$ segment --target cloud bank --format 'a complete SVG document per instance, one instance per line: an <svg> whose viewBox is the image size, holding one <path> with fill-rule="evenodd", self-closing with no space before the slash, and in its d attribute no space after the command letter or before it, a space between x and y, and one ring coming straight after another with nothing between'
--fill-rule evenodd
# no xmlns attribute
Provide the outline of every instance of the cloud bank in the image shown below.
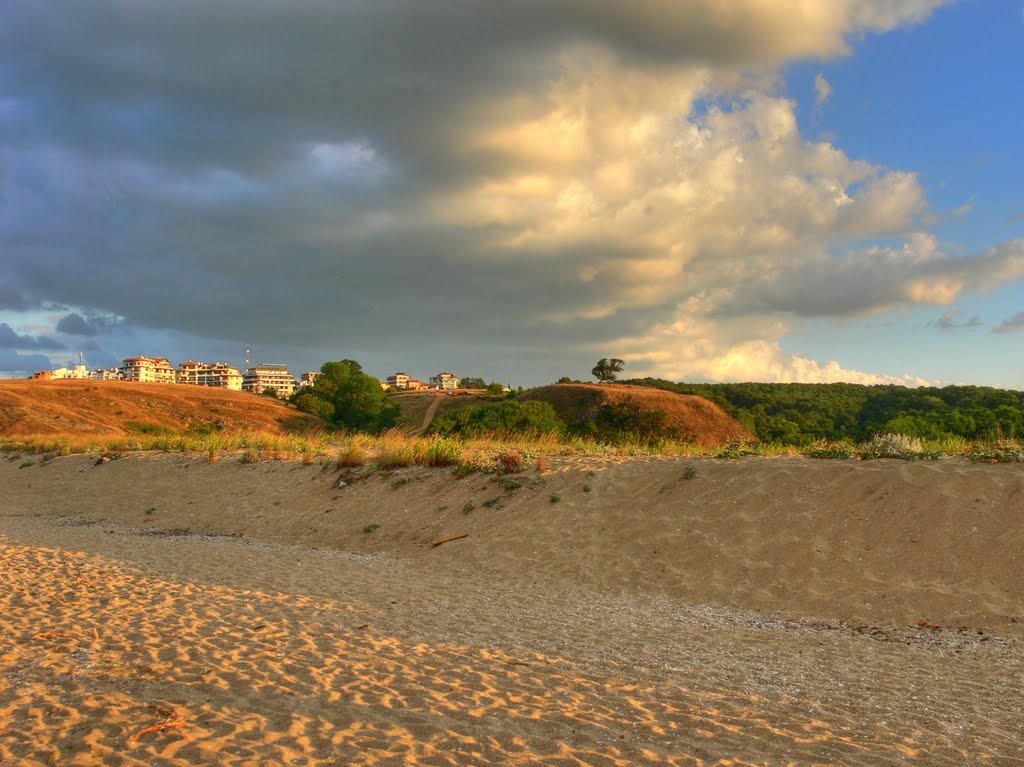
<svg viewBox="0 0 1024 767"><path fill-rule="evenodd" d="M4 193L0 203L0 308L17 310L47 302L118 315L131 325L239 344L253 341L311 360L394 348L396 365L421 353L446 365L487 366L515 357L544 377L611 353L631 361L630 371L674 378L905 381L914 377L871 375L785 353L778 341L807 318L859 316L902 307L938 305L1024 277L1024 243L1011 242L970 257L950 256L925 229L926 194L914 173L873 164L800 134L795 104L779 94L777 69L789 61L845 55L854 36L924 20L940 2L848 0L826 3L788 1L528 0L290 4L280 2L90 3L59 7L27 0L11 3L0 24L0 120ZM61 333L93 339L106 329L70 312L55 327ZM822 76L816 95L822 103L832 91Z"/></svg>

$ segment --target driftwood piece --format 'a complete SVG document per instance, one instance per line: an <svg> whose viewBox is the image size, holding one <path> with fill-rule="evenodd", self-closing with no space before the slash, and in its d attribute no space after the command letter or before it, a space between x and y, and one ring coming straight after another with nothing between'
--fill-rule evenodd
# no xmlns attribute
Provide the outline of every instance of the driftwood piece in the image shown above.
<svg viewBox="0 0 1024 767"><path fill-rule="evenodd" d="M432 547L436 547L445 543L461 539L466 538L471 534L467 532L466 533L462 533L434 541L431 543Z"/></svg>

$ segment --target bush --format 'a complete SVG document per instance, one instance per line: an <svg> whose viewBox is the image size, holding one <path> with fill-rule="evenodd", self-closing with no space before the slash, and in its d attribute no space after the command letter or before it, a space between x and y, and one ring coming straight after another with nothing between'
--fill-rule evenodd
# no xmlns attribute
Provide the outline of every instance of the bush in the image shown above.
<svg viewBox="0 0 1024 767"><path fill-rule="evenodd" d="M528 462L525 456L521 453L514 451L505 451L500 453L495 458L501 472L507 474L518 473L524 471Z"/></svg>
<svg viewBox="0 0 1024 767"><path fill-rule="evenodd" d="M860 452L861 457L865 459L890 457L906 459L915 457L923 452L923 447L920 439L903 434L884 433L874 435L871 440L862 446Z"/></svg>
<svg viewBox="0 0 1024 767"><path fill-rule="evenodd" d="M435 438L426 450L424 461L426 465L435 467L456 465L462 462L462 450L460 445L454 440L443 438Z"/></svg>
<svg viewBox="0 0 1024 767"><path fill-rule="evenodd" d="M544 434L548 433L563 434L566 429L565 423L559 419L553 408L549 403L537 401L520 402L516 401L504 401L480 407L469 407L436 418L431 427L432 433L448 436L478 436L486 434L504 434L521 433Z"/></svg>

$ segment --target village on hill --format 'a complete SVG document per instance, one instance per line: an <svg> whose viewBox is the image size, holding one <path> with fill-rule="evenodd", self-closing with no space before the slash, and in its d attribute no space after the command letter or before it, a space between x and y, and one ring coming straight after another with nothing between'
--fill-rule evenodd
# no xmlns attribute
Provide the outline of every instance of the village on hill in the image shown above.
<svg viewBox="0 0 1024 767"><path fill-rule="evenodd" d="M290 397L299 389L313 386L320 373L315 371L302 372L298 381L283 363L263 363L246 369L244 374L235 366L222 362L184 361L176 369L167 358L143 356L124 358L120 367L89 369L80 353L78 365L34 373L30 378L38 380L111 380L204 386L262 394L271 393L282 399ZM449 372L441 371L426 382L412 377L405 372L398 372L379 382L382 390L451 392L460 388L460 378Z"/></svg>

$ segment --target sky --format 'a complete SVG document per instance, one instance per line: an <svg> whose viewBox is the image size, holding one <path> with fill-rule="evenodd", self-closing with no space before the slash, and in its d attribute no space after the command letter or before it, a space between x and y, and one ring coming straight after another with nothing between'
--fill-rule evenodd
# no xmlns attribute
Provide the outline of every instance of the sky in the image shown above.
<svg viewBox="0 0 1024 767"><path fill-rule="evenodd" d="M603 356L624 359L626 376L689 381L776 381L986 385L1024 389L1024 74L1024 6L1020 0L728 0L339 0L335 2L85 0L75 3L5 0L0 28L0 377L18 377L85 358L89 367L109 367L135 355L228 362L284 362L296 373L350 358L381 378L399 370L424 378L443 370L523 387L581 377Z"/></svg>

